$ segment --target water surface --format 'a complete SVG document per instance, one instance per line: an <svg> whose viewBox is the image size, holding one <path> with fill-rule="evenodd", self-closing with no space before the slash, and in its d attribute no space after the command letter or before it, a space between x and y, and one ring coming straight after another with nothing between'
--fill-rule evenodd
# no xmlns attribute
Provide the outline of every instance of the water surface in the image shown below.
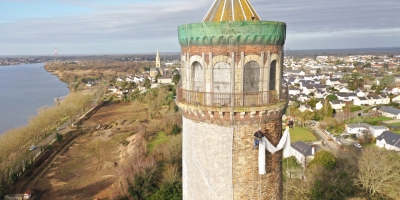
<svg viewBox="0 0 400 200"><path fill-rule="evenodd" d="M46 71L43 67L44 63L40 63L36 64L25 64L9 66L0 66L0 134L1 134L10 129L19 127L27 124L30 116L36 116L39 108L46 106L50 106L54 105L54 98L64 96L69 94L69 90L66 83L61 82L58 77Z"/></svg>

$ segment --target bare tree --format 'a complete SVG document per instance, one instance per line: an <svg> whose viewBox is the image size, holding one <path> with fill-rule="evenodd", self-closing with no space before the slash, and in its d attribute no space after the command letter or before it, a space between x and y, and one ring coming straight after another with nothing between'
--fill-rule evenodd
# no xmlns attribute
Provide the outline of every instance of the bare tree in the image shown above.
<svg viewBox="0 0 400 200"><path fill-rule="evenodd" d="M400 184L400 156L396 153L391 151L381 150L374 148L365 148L358 162L358 171L357 182L368 192L372 195L385 195L392 198L397 199L400 197L400 190L398 189Z"/></svg>

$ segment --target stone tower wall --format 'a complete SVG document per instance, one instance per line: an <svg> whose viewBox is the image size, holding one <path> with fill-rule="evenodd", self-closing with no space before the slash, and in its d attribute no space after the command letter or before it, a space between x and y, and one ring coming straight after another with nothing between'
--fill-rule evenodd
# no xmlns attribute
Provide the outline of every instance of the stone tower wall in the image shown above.
<svg viewBox="0 0 400 200"><path fill-rule="evenodd" d="M282 136L282 115L287 105L287 86L283 84L282 78L283 60L283 47L286 37L286 24L281 22L257 21L232 21L228 22L215 22L199 23L183 25L178 28L179 41L182 48L181 57L182 65L181 70L182 84L177 91L177 103L183 115L183 199L236 199L282 199L282 150L272 154L266 151L266 175L259 175L258 164L258 150L253 150L254 138L254 133L260 126L267 138L273 145L277 145Z"/></svg>

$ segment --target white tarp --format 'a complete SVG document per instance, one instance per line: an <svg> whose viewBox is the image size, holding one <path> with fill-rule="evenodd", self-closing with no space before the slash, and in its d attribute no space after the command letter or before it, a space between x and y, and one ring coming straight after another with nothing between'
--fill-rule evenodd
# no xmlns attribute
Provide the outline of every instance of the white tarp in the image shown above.
<svg viewBox="0 0 400 200"><path fill-rule="evenodd" d="M273 154L274 153L282 149L283 147L283 157L285 158L290 157L290 136L289 131L290 130L286 129L282 137L277 146L278 147L273 146L265 137L262 137L262 139L259 143L259 156L258 160L259 168L259 174L264 174L266 173L265 166L266 168L265 151L266 150Z"/></svg>

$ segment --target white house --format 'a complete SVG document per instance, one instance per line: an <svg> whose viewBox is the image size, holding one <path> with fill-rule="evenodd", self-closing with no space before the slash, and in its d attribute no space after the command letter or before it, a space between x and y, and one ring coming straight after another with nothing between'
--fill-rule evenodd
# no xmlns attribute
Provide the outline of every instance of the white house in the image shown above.
<svg viewBox="0 0 400 200"><path fill-rule="evenodd" d="M326 81L326 85L332 86L336 85L341 84L340 81L340 79L338 78L331 78Z"/></svg>
<svg viewBox="0 0 400 200"><path fill-rule="evenodd" d="M356 124L346 124L346 132L349 133L356 134L357 137L362 136L363 133L368 132L369 132L369 125L365 123L360 123Z"/></svg>
<svg viewBox="0 0 400 200"><path fill-rule="evenodd" d="M314 148L307 144L301 141L297 141L299 142L292 143L291 146L291 155L295 157L298 162L299 163L305 168L309 162L313 159L313 156L315 152L315 148Z"/></svg>
<svg viewBox="0 0 400 200"><path fill-rule="evenodd" d="M304 76L305 74L305 72L300 70L286 70L286 72L285 70L286 74L291 75Z"/></svg>
<svg viewBox="0 0 400 200"><path fill-rule="evenodd" d="M332 109L338 110L342 110L342 109L346 104L345 105L344 101L340 100L333 100L329 102L331 105Z"/></svg>
<svg viewBox="0 0 400 200"><path fill-rule="evenodd" d="M381 135L376 138L376 144L378 147L385 148L388 150L400 151L400 135L394 133L389 131L384 131Z"/></svg>
<svg viewBox="0 0 400 200"><path fill-rule="evenodd" d="M158 78L158 83L163 84L173 84L172 79L173 78L168 78L160 77L162 78Z"/></svg>
<svg viewBox="0 0 400 200"><path fill-rule="evenodd" d="M296 95L301 93L300 89L296 88L289 88L288 92L290 96L291 95Z"/></svg>
<svg viewBox="0 0 400 200"><path fill-rule="evenodd" d="M381 104L389 104L390 102L390 97L389 96L385 94L382 94L378 96L382 97L381 98Z"/></svg>
<svg viewBox="0 0 400 200"><path fill-rule="evenodd" d="M315 108L317 110L321 110L323 107L323 105L320 100L316 105Z"/></svg>
<svg viewBox="0 0 400 200"><path fill-rule="evenodd" d="M300 105L298 109L299 109L300 112L304 112L308 110L308 111L313 112L312 108L310 108L312 107L307 104L303 104L301 105Z"/></svg>
<svg viewBox="0 0 400 200"><path fill-rule="evenodd" d="M370 134L374 136L374 137L378 137L380 135L385 131L388 131L389 129L388 127L382 126L369 126L369 128Z"/></svg>
<svg viewBox="0 0 400 200"><path fill-rule="evenodd" d="M359 97L365 97L367 94L360 89L359 88L355 90L354 93L357 93L355 94Z"/></svg>
<svg viewBox="0 0 400 200"><path fill-rule="evenodd" d="M400 103L400 95L397 96L392 99L392 102Z"/></svg>
<svg viewBox="0 0 400 200"><path fill-rule="evenodd" d="M330 94L328 92L317 89L316 93L315 94L315 98L320 99L324 99Z"/></svg>
<svg viewBox="0 0 400 200"><path fill-rule="evenodd" d="M354 97L353 104L359 106L369 104L369 99L365 97L361 97L357 96L355 99Z"/></svg>
<svg viewBox="0 0 400 200"><path fill-rule="evenodd" d="M343 87L338 91L341 93L347 93L351 92L347 87Z"/></svg>
<svg viewBox="0 0 400 200"><path fill-rule="evenodd" d="M305 95L298 95L297 98L297 100L301 102L305 102L309 100L310 100L309 96Z"/></svg>
<svg viewBox="0 0 400 200"><path fill-rule="evenodd" d="M394 88L386 88L381 91L384 92L394 94L396 95L400 93L400 89L396 87Z"/></svg>
<svg viewBox="0 0 400 200"><path fill-rule="evenodd" d="M310 85L306 86L303 86L302 89L303 90L302 93L308 95L311 93L314 93L315 95L316 89L312 86L308 86Z"/></svg>
<svg viewBox="0 0 400 200"><path fill-rule="evenodd" d="M395 119L400 119L400 109L395 108L386 106L381 106L381 108L377 111L380 112L383 116Z"/></svg>
<svg viewBox="0 0 400 200"><path fill-rule="evenodd" d="M339 100L346 101L351 101L355 99L356 98L357 98L356 94L354 93L337 93L336 96L337 96Z"/></svg>

